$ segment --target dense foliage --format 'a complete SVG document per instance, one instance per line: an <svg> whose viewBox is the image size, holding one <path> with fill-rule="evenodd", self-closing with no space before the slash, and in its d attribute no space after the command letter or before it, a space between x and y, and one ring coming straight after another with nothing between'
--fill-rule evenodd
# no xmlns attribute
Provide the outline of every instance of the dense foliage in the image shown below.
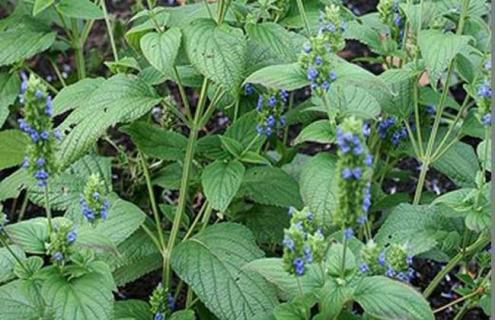
<svg viewBox="0 0 495 320"><path fill-rule="evenodd" d="M215 319L225 320L384 319L428 320L447 311L450 319L460 319L473 307L490 315L490 245L491 102L489 4L482 0L380 0L375 11L361 16L339 0L241 0L189 1L173 8L152 0L137 1L127 8L129 15L114 15L103 0L0 0L0 101L0 220L0 319L112 320ZM455 277L457 283L445 305L436 307L429 299L445 277ZM146 293L144 298L125 293L137 287ZM416 267L425 264L443 266L426 272Z"/></svg>

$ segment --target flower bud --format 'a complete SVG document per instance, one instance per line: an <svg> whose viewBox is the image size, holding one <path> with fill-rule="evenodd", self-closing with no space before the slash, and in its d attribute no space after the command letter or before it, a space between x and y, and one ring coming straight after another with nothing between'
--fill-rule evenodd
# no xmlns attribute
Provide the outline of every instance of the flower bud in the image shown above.
<svg viewBox="0 0 495 320"><path fill-rule="evenodd" d="M166 317L170 315L174 311L175 307L175 301L173 297L163 285L160 282L157 287L154 289L150 299L151 312L154 314L154 319L157 320L166 319Z"/></svg>
<svg viewBox="0 0 495 320"><path fill-rule="evenodd" d="M77 232L75 228L72 223L63 222L57 225L55 225L49 237L50 241L45 245L46 249L46 253L50 256L52 262L58 266L62 267L66 264L73 252L72 246L75 242L77 238Z"/></svg>
<svg viewBox="0 0 495 320"><path fill-rule="evenodd" d="M99 174L91 174L88 178L86 185L80 199L80 203L83 216L90 222L96 222L100 219L104 220L108 217L109 202L104 182L101 178Z"/></svg>
<svg viewBox="0 0 495 320"><path fill-rule="evenodd" d="M332 51L335 52L341 51L345 46L345 40L343 34L346 28L346 23L341 20L340 11L340 7L334 4L325 7L325 11L321 13L320 18L320 24L319 33L324 36L325 42L329 44Z"/></svg>

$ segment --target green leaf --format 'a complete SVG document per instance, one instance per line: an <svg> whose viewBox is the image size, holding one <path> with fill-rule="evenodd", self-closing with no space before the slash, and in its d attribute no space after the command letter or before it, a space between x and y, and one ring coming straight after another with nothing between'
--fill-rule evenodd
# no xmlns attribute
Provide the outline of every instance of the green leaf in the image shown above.
<svg viewBox="0 0 495 320"><path fill-rule="evenodd" d="M386 71L380 75L380 78L384 80L391 88L395 95L390 97L383 106L384 111L391 115L395 115L402 119L407 119L413 110L414 105L413 102L413 94L412 94L416 79L414 72L403 69L392 69Z"/></svg>
<svg viewBox="0 0 495 320"><path fill-rule="evenodd" d="M347 302L352 301L354 290L350 287L337 282L336 278L330 276L324 287L320 290L319 294L321 307L321 312L315 320L334 319L345 319L341 316L339 316L344 306ZM342 247L339 248L341 251Z"/></svg>
<svg viewBox="0 0 495 320"><path fill-rule="evenodd" d="M354 293L354 298L368 314L374 317L385 320L394 320L398 319L409 320L434 320L434 316L428 303L419 293L409 286L400 282L381 276L363 278L357 287Z"/></svg>
<svg viewBox="0 0 495 320"><path fill-rule="evenodd" d="M375 237L376 242L380 244L385 245L393 243L398 244L407 244L411 255L417 255L439 247L442 241L451 233L456 233L456 228L455 224L442 215L435 207L425 206L416 206L408 204L402 204L393 209L379 230Z"/></svg>
<svg viewBox="0 0 495 320"><path fill-rule="evenodd" d="M279 244L281 239L283 238L283 229L289 227L289 222L290 218L286 208L275 207L273 206L253 205L249 210L239 214L240 221L252 231L258 243Z"/></svg>
<svg viewBox="0 0 495 320"><path fill-rule="evenodd" d="M234 197L237 193L241 185L245 171L244 166L237 160L226 162L217 160L206 167L203 172L201 179L204 192L206 197L213 208L222 212L225 212Z"/></svg>
<svg viewBox="0 0 495 320"><path fill-rule="evenodd" d="M300 291L298 281L296 277L289 274L284 268L282 258L263 258L252 261L244 267L245 270L249 270L257 273L274 285L282 292L284 297L291 299L299 295ZM321 271L319 267L315 265L308 265L307 271L304 276L300 277L299 279L304 292L312 292L313 290L322 286L324 282L321 275Z"/></svg>
<svg viewBox="0 0 495 320"><path fill-rule="evenodd" d="M274 288L257 274L243 269L246 264L256 259L263 257L263 253L255 244L254 239L250 231L241 225L230 223L224 223L211 226L188 240L181 243L172 252L172 267L182 280L189 284L202 302L221 320L248 320L257 314L270 312L278 302Z"/></svg>
<svg viewBox="0 0 495 320"><path fill-rule="evenodd" d="M171 315L170 320L194 320L196 319L194 311L190 310L182 310L175 312Z"/></svg>
<svg viewBox="0 0 495 320"><path fill-rule="evenodd" d="M153 314L151 313L149 304L141 300L133 299L128 300L115 302L114 307L114 315L113 320L148 320L153 318Z"/></svg>
<svg viewBox="0 0 495 320"><path fill-rule="evenodd" d="M28 142L28 138L24 133L19 130L5 130L0 132L0 170L14 166L20 164L23 160L26 154L26 146Z"/></svg>
<svg viewBox="0 0 495 320"><path fill-rule="evenodd" d="M241 30L224 24L219 26L212 19L200 19L192 22L191 25L184 29L185 46L189 59L193 64L203 75L230 92L235 96L240 92L242 82L245 64L246 42L243 34Z"/></svg>
<svg viewBox="0 0 495 320"><path fill-rule="evenodd" d="M453 181L458 185L462 187L472 187L476 186L476 180L475 182L476 174L479 169L479 164L478 159L472 146L462 142L457 142L439 159L433 163L433 167L449 177Z"/></svg>
<svg viewBox="0 0 495 320"><path fill-rule="evenodd" d="M118 123L123 123L130 122L140 117L146 113L162 100L151 87L142 80L128 75L119 74L107 80L90 96L86 100L83 104L66 118L66 119L59 127L66 136L65 136L61 145L59 155L65 166L69 165L80 157L91 148L100 136L104 134L107 128Z"/></svg>
<svg viewBox="0 0 495 320"><path fill-rule="evenodd" d="M0 73L0 128L2 127L9 114L9 108L16 100L18 96L20 87L20 81L18 75L15 73Z"/></svg>
<svg viewBox="0 0 495 320"><path fill-rule="evenodd" d="M491 138L483 141L477 145L477 154L479 159L481 163L485 167L487 171L491 172L492 156L491 158L492 153L491 150L492 142Z"/></svg>
<svg viewBox="0 0 495 320"><path fill-rule="evenodd" d="M152 66L163 73L171 72L172 68L174 67L176 58L180 48L182 35L180 29L176 28L172 28L162 33L151 32L141 38L140 43L143 54Z"/></svg>
<svg viewBox="0 0 495 320"><path fill-rule="evenodd" d="M298 207L302 207L302 201L299 192L299 187L296 181L289 175L280 168L272 167L254 167L248 169L244 177L241 187L240 195L248 197L254 201L261 204L270 205L287 208L291 206Z"/></svg>
<svg viewBox="0 0 495 320"><path fill-rule="evenodd" d="M319 225L325 228L329 227L331 223L331 212L336 208L337 202L336 194L337 190L336 180L328 177L334 177L336 173L336 159L331 155L327 153L320 153L304 164L300 178L301 194L303 201L316 216Z"/></svg>
<svg viewBox="0 0 495 320"><path fill-rule="evenodd" d="M42 269L44 262L43 258L36 256L31 256L24 260L25 255L21 250L22 254L15 254L21 257L22 264L16 261L14 268L14 273L18 278L23 279L29 279L33 277L38 271Z"/></svg>
<svg viewBox="0 0 495 320"><path fill-rule="evenodd" d="M131 125L123 128L120 130L130 135L133 141L141 151L150 156L165 160L176 160L180 161L184 159L186 147L187 147L187 139L182 135L173 131L164 129L142 122L136 122Z"/></svg>
<svg viewBox="0 0 495 320"><path fill-rule="evenodd" d="M49 7L56 1L54 0L36 0L34 1L33 10L33 16L35 16Z"/></svg>
<svg viewBox="0 0 495 320"><path fill-rule="evenodd" d="M36 303L40 297L32 285L29 285L29 281L17 280L0 287L0 307L2 320L20 320L18 319L36 320L44 317L42 313L43 309L39 303Z"/></svg>
<svg viewBox="0 0 495 320"><path fill-rule="evenodd" d="M3 283L14 278L15 277L14 272L14 268L16 264L16 260L8 250L9 249L1 247L0 250L0 283ZM18 257L22 260L26 260L26 256L20 247L15 245L11 245L10 248L15 254Z"/></svg>
<svg viewBox="0 0 495 320"><path fill-rule="evenodd" d="M235 140L241 143L244 148L251 146L250 150L256 150L262 146L265 140L265 138L258 135L256 131L257 118L258 114L254 111L247 113L243 115L235 121L232 125L228 127L224 135L224 136ZM254 142L253 141L254 139L258 139Z"/></svg>
<svg viewBox="0 0 495 320"><path fill-rule="evenodd" d="M79 106L84 105L84 101L98 88L106 81L102 78L87 78L76 82L75 83L63 88L56 96L53 101L53 109L54 115L59 115L67 111L78 108Z"/></svg>
<svg viewBox="0 0 495 320"><path fill-rule="evenodd" d="M251 74L244 82L245 83L260 84L268 88L276 88L291 91L299 89L309 85L305 72L298 63L291 63L293 64L272 65L259 70Z"/></svg>
<svg viewBox="0 0 495 320"><path fill-rule="evenodd" d="M374 52L378 54L383 54L384 52L382 41L379 33L366 23L359 23L356 21L349 21L346 29L344 33L344 38L349 39L356 40L366 45Z"/></svg>
<svg viewBox="0 0 495 320"><path fill-rule="evenodd" d="M296 138L293 143L295 145L305 142L314 142L326 144L333 143L335 139L335 134L336 134L334 129L328 120L321 120L314 122L309 125L302 130Z"/></svg>
<svg viewBox="0 0 495 320"><path fill-rule="evenodd" d="M344 247L341 243L332 244L328 250L326 258L326 263L328 264L327 268L327 272L331 275L336 277L341 276L342 267L343 263L343 253ZM355 258L351 250L350 251L348 247L345 258L345 266L344 268L346 273L356 268L356 263Z"/></svg>
<svg viewBox="0 0 495 320"><path fill-rule="evenodd" d="M64 16L72 18L93 20L100 19L104 18L104 14L100 7L94 3L88 0L61 0L56 6L57 10L61 12Z"/></svg>
<svg viewBox="0 0 495 320"><path fill-rule="evenodd" d="M439 30L422 30L419 35L418 45L419 45L423 58L425 61L426 67L430 81L434 85L436 84L441 75L447 68L451 61L467 46L470 37L450 33L446 33Z"/></svg>
<svg viewBox="0 0 495 320"><path fill-rule="evenodd" d="M170 20L168 25L172 27L178 27L182 29L188 27L193 21L198 20L202 18L209 18L212 16L217 17L219 13L219 7L218 3L213 3L206 5L203 3L189 3L185 6L165 7L165 11L170 15ZM236 18L232 11L233 10L227 10L224 21L229 22L236 21Z"/></svg>
<svg viewBox="0 0 495 320"><path fill-rule="evenodd" d="M55 268L51 269L42 287L42 294L45 299L53 308L55 312L55 320L67 320L65 319L78 320L112 319L113 311L113 304L112 283L108 283L107 279L111 279L110 271L104 263L100 262L94 262L95 270L80 277L68 280Z"/></svg>
<svg viewBox="0 0 495 320"><path fill-rule="evenodd" d="M7 177L0 181L0 200L2 201L6 199L18 197L21 191L28 186L36 184L36 180L29 174L27 170L19 169Z"/></svg>
<svg viewBox="0 0 495 320"><path fill-rule="evenodd" d="M175 162L166 166L162 169L154 176L152 180L152 184L157 185L163 188L174 190L178 190L180 188L181 182L182 177L183 167L180 163ZM193 179L195 174L192 174Z"/></svg>
<svg viewBox="0 0 495 320"><path fill-rule="evenodd" d="M34 218L5 226L5 230L11 241L22 248L26 253L41 254L45 254L45 244L48 240L48 224L46 218Z"/></svg>
<svg viewBox="0 0 495 320"><path fill-rule="evenodd" d="M53 43L55 41L56 33L51 31L44 25L25 19L11 27L0 32L0 66L7 65L30 58L40 52L47 50Z"/></svg>
<svg viewBox="0 0 495 320"><path fill-rule="evenodd" d="M339 110L339 116L346 117L354 116L363 119L373 119L377 117L381 110L380 105L373 95L361 87L357 86L340 84L336 83L330 89L328 93L327 99L329 102L329 110L326 112L330 114L335 114L335 110ZM322 102L320 104L324 105Z"/></svg>

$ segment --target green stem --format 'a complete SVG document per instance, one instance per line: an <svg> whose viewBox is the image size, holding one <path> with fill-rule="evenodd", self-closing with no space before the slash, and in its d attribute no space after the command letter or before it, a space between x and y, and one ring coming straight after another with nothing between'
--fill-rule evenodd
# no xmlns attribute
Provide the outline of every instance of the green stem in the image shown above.
<svg viewBox="0 0 495 320"><path fill-rule="evenodd" d="M434 314L438 313L450 307L469 299L483 293L483 288L481 287L479 288L478 288L474 291L451 302L433 311Z"/></svg>
<svg viewBox="0 0 495 320"><path fill-rule="evenodd" d="M460 252L450 260L447 264L435 277L430 283L423 293L424 298L428 298L433 292L445 276L466 256L481 249L487 245L490 241L489 236L485 235L480 235L479 239L464 250Z"/></svg>
<svg viewBox="0 0 495 320"><path fill-rule="evenodd" d="M347 246L348 242L347 238L344 233L345 233L345 230L343 228L343 250L341 268L341 275L342 279L345 279L345 272L346 258Z"/></svg>
<svg viewBox="0 0 495 320"><path fill-rule="evenodd" d="M30 191L26 190L25 196L21 206L20 212L18 217L17 222L23 221L22 220L23 218L26 210L29 198L29 192Z"/></svg>
<svg viewBox="0 0 495 320"><path fill-rule="evenodd" d="M44 188L44 192L45 208L47 218L48 222L48 231L49 235L52 231L53 229L52 221L52 217L50 205L49 200L49 195L48 182L47 184Z"/></svg>
<svg viewBox="0 0 495 320"><path fill-rule="evenodd" d="M305 10L302 0L297 0L297 4L299 12L304 23L304 24L308 38L310 36L311 32L310 26Z"/></svg>
<svg viewBox="0 0 495 320"><path fill-rule="evenodd" d="M34 70L27 66L25 66L25 69L29 71L29 73L36 75L39 80L45 85L46 85L49 90L56 94L58 94L59 90L52 85L48 82L41 76L34 71Z"/></svg>
<svg viewBox="0 0 495 320"><path fill-rule="evenodd" d="M104 18L111 45L114 58L114 61L119 61L119 59L116 47L113 33L113 29L110 22L106 5L105 0L101 0L102 9L104 14Z"/></svg>
<svg viewBox="0 0 495 320"><path fill-rule="evenodd" d="M167 247L166 258L164 262L166 265L165 278L164 280L167 288L169 287L170 281L170 260L172 251L174 247L184 212L188 195L189 178L190 178L191 169L194 156L196 141L198 136L199 130L198 124L201 118L207 97L207 91L209 83L207 79L204 79L194 118L189 135L185 157L183 165L183 170L178 203Z"/></svg>
<svg viewBox="0 0 495 320"><path fill-rule="evenodd" d="M0 234L0 242L2 245L2 246L6 248L9 253L24 270L27 274L30 274L29 270L24 263L15 253L10 247L8 243L4 240L2 236Z"/></svg>
<svg viewBox="0 0 495 320"><path fill-rule="evenodd" d="M175 73L176 80L183 105L185 109L187 118L190 120L192 119L189 102L184 87L177 69L175 65L173 68L174 75Z"/></svg>
<svg viewBox="0 0 495 320"><path fill-rule="evenodd" d="M193 222L186 233L186 234L183 239L183 241L187 240L190 236L194 230L194 229L205 211L206 207L207 208L208 203L207 199L203 204L200 210L196 216Z"/></svg>
<svg viewBox="0 0 495 320"><path fill-rule="evenodd" d="M72 31L72 45L75 51L76 67L77 65L78 76L79 80L84 79L86 76L85 64L84 53L83 43L81 41L78 29L77 20L75 19L71 19Z"/></svg>
<svg viewBox="0 0 495 320"><path fill-rule="evenodd" d="M161 247L163 252L165 248L165 242L163 232L161 225L161 220L159 216L156 200L153 190L149 173L144 157L141 151L139 151L139 157L146 183L150 201L151 205L152 211L154 218Z"/></svg>
<svg viewBox="0 0 495 320"><path fill-rule="evenodd" d="M462 306L462 307L453 319L454 320L459 320L463 317L465 313L468 309L469 308L469 304L467 303Z"/></svg>
<svg viewBox="0 0 495 320"><path fill-rule="evenodd" d="M67 86L65 81L59 69L53 60L50 58L49 60L51 65L55 72L57 76L63 87L65 87Z"/></svg>

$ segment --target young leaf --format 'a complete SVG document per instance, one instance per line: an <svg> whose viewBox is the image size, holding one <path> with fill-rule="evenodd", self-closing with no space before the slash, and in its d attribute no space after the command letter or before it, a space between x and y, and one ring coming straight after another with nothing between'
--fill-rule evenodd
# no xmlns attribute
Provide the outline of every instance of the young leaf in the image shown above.
<svg viewBox="0 0 495 320"><path fill-rule="evenodd" d="M204 304L221 320L248 320L257 314L270 312L277 303L276 293L273 287L260 276L242 268L248 263L263 256L263 252L255 245L254 239L250 231L241 225L230 223L224 223L211 226L176 247L172 254L172 266L176 273L189 285Z"/></svg>
<svg viewBox="0 0 495 320"><path fill-rule="evenodd" d="M153 32L147 34L141 38L140 43L143 54L152 66L159 71L165 74L170 73L175 64L175 62L181 43L182 34L179 28L171 28L165 32L159 33Z"/></svg>
<svg viewBox="0 0 495 320"><path fill-rule="evenodd" d="M273 167L254 167L247 170L243 182L242 181L240 195L249 197L254 201L261 204L283 207L287 208L291 206L298 207L302 206L302 201L299 192L299 187L296 181L289 175L279 168Z"/></svg>
<svg viewBox="0 0 495 320"><path fill-rule="evenodd" d="M200 19L193 22L184 30L185 46L189 59L193 64L203 75L224 88L235 96L239 93L244 74L246 50L246 43L242 31L224 24L219 26L212 19Z"/></svg>
<svg viewBox="0 0 495 320"><path fill-rule="evenodd" d="M0 132L0 170L11 167L17 165L21 163L26 154L26 147L28 140L27 136L22 132L18 130L5 130Z"/></svg>
<svg viewBox="0 0 495 320"><path fill-rule="evenodd" d="M222 212L226 210L239 189L245 172L245 168L237 159L229 162L219 161L217 160L206 167L203 172L201 179L205 195L213 208Z"/></svg>
<svg viewBox="0 0 495 320"><path fill-rule="evenodd" d="M336 180L328 177L334 177L336 173L336 159L328 153L322 153L315 156L310 160L306 162L302 170L300 178L301 194L304 202L315 215L319 225L328 228L331 222L331 212L336 208L337 202L336 194L337 188Z"/></svg>
<svg viewBox="0 0 495 320"><path fill-rule="evenodd" d="M93 20L100 19L104 18L104 14L102 10L94 3L89 0L61 0L56 6L57 10L61 12L64 16L72 18Z"/></svg>
<svg viewBox="0 0 495 320"><path fill-rule="evenodd" d="M368 314L374 317L385 320L394 320L398 319L411 320L434 320L434 316L428 303L419 293L409 286L400 282L381 276L375 276L373 277L367 277L362 279L355 290L354 294L354 298Z"/></svg>

